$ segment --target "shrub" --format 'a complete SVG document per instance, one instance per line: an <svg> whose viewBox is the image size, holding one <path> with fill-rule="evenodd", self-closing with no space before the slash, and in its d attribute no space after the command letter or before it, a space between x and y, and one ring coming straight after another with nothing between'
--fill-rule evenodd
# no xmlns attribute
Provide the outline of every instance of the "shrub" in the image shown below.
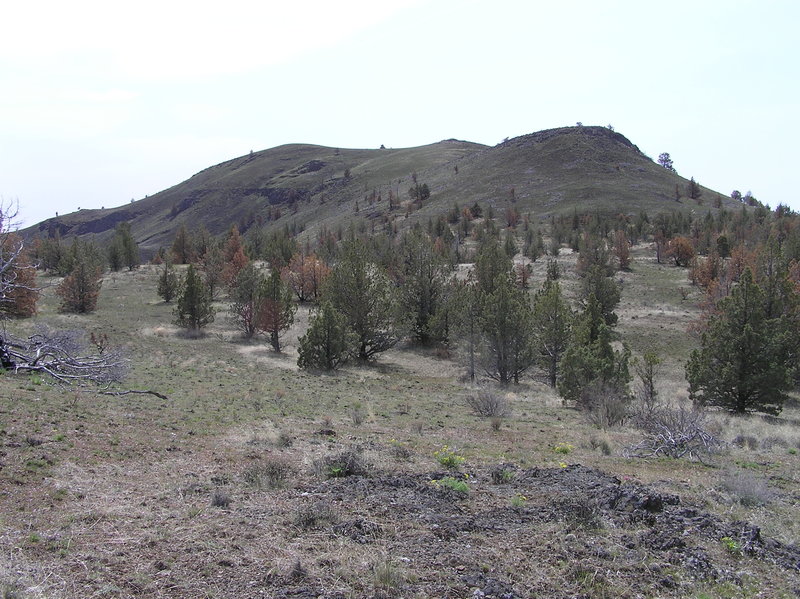
<svg viewBox="0 0 800 599"><path fill-rule="evenodd" d="M564 518L569 525L574 528L590 530L602 529L602 522L600 518L600 514L596 500L582 494L575 494L565 497L564 503L559 506L564 515Z"/></svg>
<svg viewBox="0 0 800 599"><path fill-rule="evenodd" d="M361 403L357 402L350 410L350 414L352 421L355 426L359 426L364 423L365 417L365 413Z"/></svg>
<svg viewBox="0 0 800 599"><path fill-rule="evenodd" d="M396 589L401 586L406 582L406 576L396 562L388 558L384 559L373 565L374 582L376 587L390 591Z"/></svg>
<svg viewBox="0 0 800 599"><path fill-rule="evenodd" d="M570 444L561 442L552 447L552 451L559 454L566 455L572 452L574 448L574 446Z"/></svg>
<svg viewBox="0 0 800 599"><path fill-rule="evenodd" d="M467 484L464 480L451 477L445 477L441 479L433 481L436 486L443 487L464 495L469 494L469 488Z"/></svg>
<svg viewBox="0 0 800 599"><path fill-rule="evenodd" d="M315 461L314 466L315 473L319 476L327 478L335 478L359 475L366 475L368 472L368 467L359 448L353 448L345 451L337 455L327 456Z"/></svg>
<svg viewBox="0 0 800 599"><path fill-rule="evenodd" d="M772 435L763 439L761 445L763 449L771 449L775 447L787 448L791 445L785 438L778 436Z"/></svg>
<svg viewBox="0 0 800 599"><path fill-rule="evenodd" d="M211 505L214 507L226 508L229 507L231 500L229 495L225 491L217 490L212 495L211 501Z"/></svg>
<svg viewBox="0 0 800 599"><path fill-rule="evenodd" d="M412 457L412 452L407 446L400 442L394 439L390 440L390 452L393 457L398 460L408 460Z"/></svg>
<svg viewBox="0 0 800 599"><path fill-rule="evenodd" d="M476 393L467 396L466 401L469 408L478 416L484 417L501 418L510 415L510 409L508 401L505 395L499 394L489 389L479 389Z"/></svg>
<svg viewBox="0 0 800 599"><path fill-rule="evenodd" d="M590 440L590 447L594 450L600 450L602 454L607 456L612 454L612 447L610 442L608 439L599 437L592 437Z"/></svg>
<svg viewBox="0 0 800 599"><path fill-rule="evenodd" d="M730 472L723 477L720 483L721 488L731 496L733 500L742 505L748 507L753 507L767 504L771 499L771 493L767 485L765 480L748 472Z"/></svg>
<svg viewBox="0 0 800 599"><path fill-rule="evenodd" d="M276 447L283 448L290 447L293 443L293 438L289 432L281 430L283 431L279 431L275 439L275 443Z"/></svg>
<svg viewBox="0 0 800 599"><path fill-rule="evenodd" d="M752 450L757 450L760 444L758 440L755 436L752 435L738 434L732 441L733 444L741 448Z"/></svg>
<svg viewBox="0 0 800 599"><path fill-rule="evenodd" d="M493 484L505 484L510 482L514 477L514 470L510 465L502 464L492 468L490 471L490 477Z"/></svg>
<svg viewBox="0 0 800 599"><path fill-rule="evenodd" d="M603 429L623 423L629 414L630 397L626 391L598 380L593 382L581 392L579 403L589 422Z"/></svg>
<svg viewBox="0 0 800 599"><path fill-rule="evenodd" d="M732 555L740 556L743 553L742 548L740 543L730 537L726 536L721 539L720 540L724 548Z"/></svg>
<svg viewBox="0 0 800 599"><path fill-rule="evenodd" d="M327 501L316 501L299 507L295 515L294 524L304 530L311 530L321 528L326 525L338 522L338 514L334 507Z"/></svg>
<svg viewBox="0 0 800 599"><path fill-rule="evenodd" d="M622 454L626 457L655 457L660 456L676 458L690 457L702 461L703 457L717 450L723 444L704 427L704 414L697 410L689 410L682 406L677 409L664 408L653 412L649 420L640 424L647 435L640 443L626 447Z"/></svg>
<svg viewBox="0 0 800 599"><path fill-rule="evenodd" d="M521 494L517 493L511 499L511 503L512 507L516 508L520 508L524 506L527 501L527 497Z"/></svg>
<svg viewBox="0 0 800 599"><path fill-rule="evenodd" d="M273 489L282 488L295 471L291 464L281 459L270 459L265 462L253 465L248 468L243 472L242 477L246 484L257 489L262 489L266 488Z"/></svg>
<svg viewBox="0 0 800 599"><path fill-rule="evenodd" d="M434 455L440 465L448 469L453 470L458 469L465 460L465 458L457 454L446 445L440 450L434 452Z"/></svg>

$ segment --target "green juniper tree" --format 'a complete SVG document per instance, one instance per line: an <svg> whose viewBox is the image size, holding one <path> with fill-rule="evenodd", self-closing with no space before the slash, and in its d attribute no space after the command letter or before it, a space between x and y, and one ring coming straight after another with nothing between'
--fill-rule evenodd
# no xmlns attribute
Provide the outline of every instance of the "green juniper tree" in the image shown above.
<svg viewBox="0 0 800 599"><path fill-rule="evenodd" d="M69 249L62 257L59 268L66 276L57 288L56 292L61 298L60 311L75 313L88 313L95 310L99 296L104 268L104 256L94 243L83 241L79 238L75 238Z"/></svg>
<svg viewBox="0 0 800 599"><path fill-rule="evenodd" d="M593 387L603 386L622 394L627 394L627 386L631 379L628 367L630 352L626 346L621 351L613 349L611 330L606 323L601 304L592 293L586 302L586 306L573 327L569 345L564 354L561 363L561 375L558 385L559 394L567 401L572 401L584 407L591 408L591 398L585 394Z"/></svg>
<svg viewBox="0 0 800 599"><path fill-rule="evenodd" d="M366 361L374 359L377 355L393 347L401 337L404 323L395 287L381 267L370 259L368 250L362 241L355 240L346 243L341 252L340 258L325 281L323 298L329 300L335 309L344 315L350 329L355 333L356 345L353 353L359 360Z"/></svg>
<svg viewBox="0 0 800 599"><path fill-rule="evenodd" d="M177 295L179 287L179 282L178 277L174 269L170 258L168 256L164 263L163 268L159 276L157 291L158 295L167 303L171 302Z"/></svg>
<svg viewBox="0 0 800 599"><path fill-rule="evenodd" d="M350 351L355 342L354 333L348 328L345 316L338 312L327 300L322 305L316 315L312 317L307 333L299 339L298 354L298 368L305 369L334 370L344 363L348 359Z"/></svg>
<svg viewBox="0 0 800 599"><path fill-rule="evenodd" d="M533 301L532 323L537 365L547 373L548 384L552 387L556 387L560 363L568 344L572 322L574 318L572 311L563 296L559 283L548 279L536 294Z"/></svg>
<svg viewBox="0 0 800 599"><path fill-rule="evenodd" d="M518 383L520 377L534 362L535 354L532 336L532 313L528 295L525 291L516 287L510 275L498 275L493 293L483 294L480 324L484 341L483 354L484 371L486 375L504 385L511 382Z"/></svg>
<svg viewBox="0 0 800 599"><path fill-rule="evenodd" d="M792 370L796 365L796 352L797 340L800 335L796 319L789 312L771 318L767 312L765 292L754 282L752 272L747 267L729 296L719 302L717 312L709 318L707 330L703 333L700 348L693 351L686 368L686 376L690 386L691 397L699 404L717 406L739 414L750 412L779 413L792 386Z"/></svg>
<svg viewBox="0 0 800 599"><path fill-rule="evenodd" d="M442 330L437 331L435 318L444 308L447 280L451 269L444 257L435 251L434 244L421 229L415 229L405 238L402 249L402 271L403 283L400 289L400 298L404 311L411 315L411 333L414 340L423 345L442 340L439 334Z"/></svg>
<svg viewBox="0 0 800 599"><path fill-rule="evenodd" d="M512 268L512 263L511 258L507 255L497 239L493 236L485 239L480 248L474 266L474 273L476 282L481 292L487 294L493 293L496 285L503 275L507 277Z"/></svg>
<svg viewBox="0 0 800 599"><path fill-rule="evenodd" d="M186 274L181 283L178 294L177 303L174 313L176 318L175 323L179 326L186 328L190 335L200 335L201 329L214 320L215 314L210 293L205 283L195 269L194 265L190 264Z"/></svg>

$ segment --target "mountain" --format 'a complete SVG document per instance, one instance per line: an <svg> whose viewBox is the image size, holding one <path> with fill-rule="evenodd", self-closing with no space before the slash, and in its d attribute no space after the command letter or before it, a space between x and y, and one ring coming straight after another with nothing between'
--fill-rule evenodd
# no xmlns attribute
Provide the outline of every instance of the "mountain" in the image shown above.
<svg viewBox="0 0 800 599"><path fill-rule="evenodd" d="M624 136L607 128L586 126L553 129L513 138L493 147L452 139L420 147L400 149L342 149L312 145L292 144L252 153L215 165L168 189L118 208L80 211L46 220L26 230L28 234L72 236L94 235L100 243L110 237L116 224L127 220L145 256L170 243L182 223L192 230L204 224L212 234L222 233L235 223L243 231L255 226L291 228L311 237L322 228L334 229L362 219L383 225L394 220L400 228L447 213L454 205L492 207L499 216L508 206L536 218L574 211L610 214L705 209L713 203L733 205L733 200L703 187L702 205L685 197L676 200L676 191L684 197L689 181L653 162ZM426 184L432 194L420 206L411 204L409 193L415 176L418 185ZM395 198L393 210L389 210L389 195Z"/></svg>

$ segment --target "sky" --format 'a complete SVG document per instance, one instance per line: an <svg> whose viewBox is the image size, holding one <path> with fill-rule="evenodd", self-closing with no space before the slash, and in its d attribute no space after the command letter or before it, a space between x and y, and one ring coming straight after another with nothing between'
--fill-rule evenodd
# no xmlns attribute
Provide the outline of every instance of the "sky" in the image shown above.
<svg viewBox="0 0 800 599"><path fill-rule="evenodd" d="M178 183L209 166L249 153L287 143L311 143L343 148L411 147L453 138L494 145L506 138L566 125L611 125L652 158L669 151L678 172L726 195L736 188L773 207L782 202L800 211L800 198L793 180L800 130L800 35L800 3L795 0L643 2L639 0L570 1L462 0L351 0L262 1L146 0L125 4L100 0L4 2L0 57L0 201L17 205L24 226L81 208L113 207L147 196Z"/></svg>

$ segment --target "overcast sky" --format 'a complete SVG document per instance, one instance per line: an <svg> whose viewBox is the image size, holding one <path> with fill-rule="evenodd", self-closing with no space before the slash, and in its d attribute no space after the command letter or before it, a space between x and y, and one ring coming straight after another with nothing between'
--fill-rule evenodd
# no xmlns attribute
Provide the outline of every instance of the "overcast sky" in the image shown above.
<svg viewBox="0 0 800 599"><path fill-rule="evenodd" d="M800 127L798 116L800 1L615 1L411 0L203 1L142 0L123 4L104 0L4 2L0 43L0 198L17 202L26 225L77 209L116 206L172 186L208 166L248 153L286 143L303 142L339 147L408 147L456 138L493 145L506 138L564 125L612 125L652 158L669 151L679 173L726 194L735 189L752 192L762 202L800 207L794 175Z"/></svg>

